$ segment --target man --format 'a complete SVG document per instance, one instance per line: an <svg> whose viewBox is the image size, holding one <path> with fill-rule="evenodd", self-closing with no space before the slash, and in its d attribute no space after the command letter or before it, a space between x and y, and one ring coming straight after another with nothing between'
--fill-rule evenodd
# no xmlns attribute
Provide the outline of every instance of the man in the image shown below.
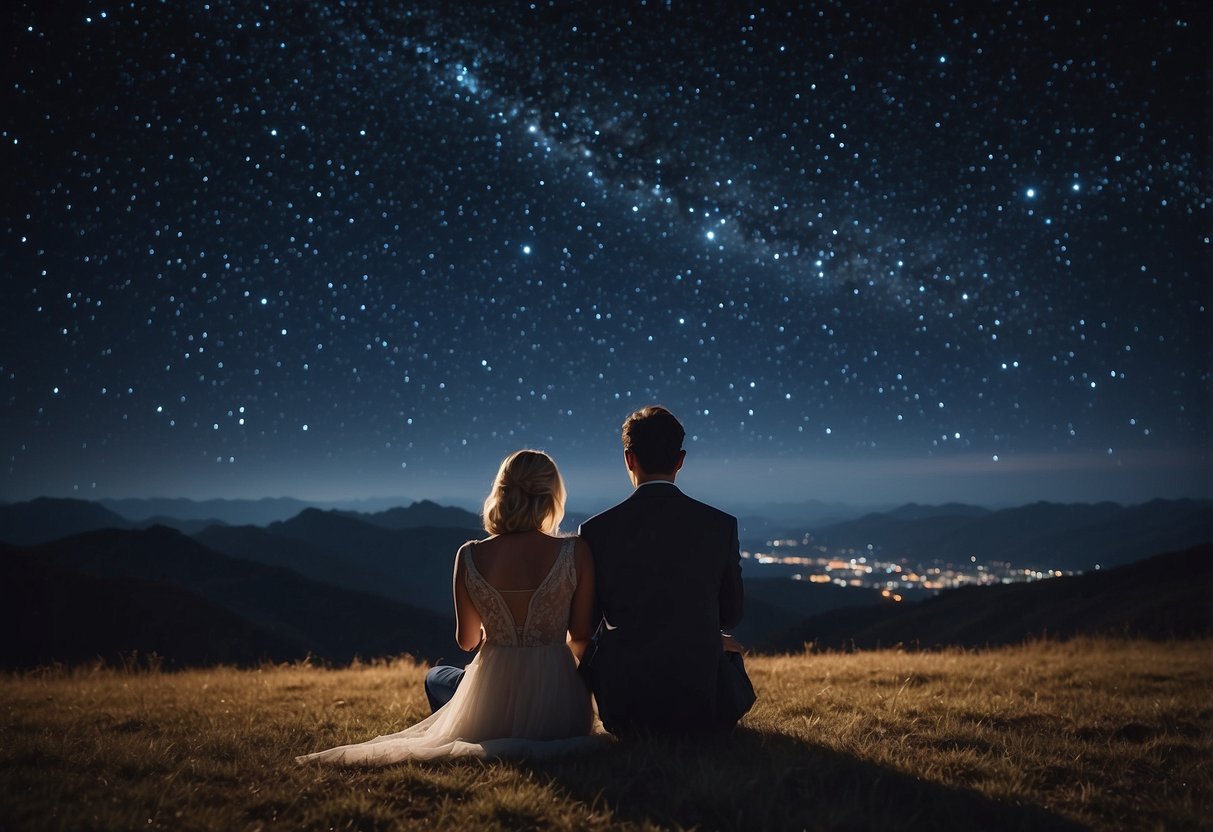
<svg viewBox="0 0 1213 832"><path fill-rule="evenodd" d="M730 730L755 701L737 646L721 631L735 626L742 618L743 596L736 518L684 495L673 482L685 459L683 427L672 413L663 407L649 406L630 414L623 426L624 460L635 491L628 499L582 523L579 533L590 545L594 557L598 632L581 665L582 672L594 693L603 725L615 735L656 734L679 736L706 735Z"/></svg>

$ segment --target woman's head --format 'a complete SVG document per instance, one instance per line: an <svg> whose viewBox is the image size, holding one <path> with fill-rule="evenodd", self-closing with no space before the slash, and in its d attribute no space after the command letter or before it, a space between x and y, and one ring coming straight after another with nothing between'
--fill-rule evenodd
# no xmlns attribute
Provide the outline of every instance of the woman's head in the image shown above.
<svg viewBox="0 0 1213 832"><path fill-rule="evenodd" d="M485 529L492 535L537 530L554 535L563 517L566 493L562 478L553 460L544 452L532 450L519 450L507 456L501 464L491 491L484 504L482 516Z"/></svg>

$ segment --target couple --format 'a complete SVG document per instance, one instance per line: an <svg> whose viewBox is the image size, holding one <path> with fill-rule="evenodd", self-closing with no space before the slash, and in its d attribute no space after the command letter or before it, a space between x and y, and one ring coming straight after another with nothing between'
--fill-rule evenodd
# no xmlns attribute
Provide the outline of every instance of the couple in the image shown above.
<svg viewBox="0 0 1213 832"><path fill-rule="evenodd" d="M755 701L737 645L721 631L740 622L743 601L736 519L682 494L673 482L684 461L683 427L669 410L654 406L635 411L623 424L624 457L635 491L627 500L583 523L578 537L556 537L567 494L552 458L538 451L518 451L504 459L482 513L489 539L465 544L456 554L453 583L457 640L463 650L480 649L466 670L436 666L425 677L433 715L401 732L296 758L301 762L377 764L456 757L550 756L594 744L592 691L603 726L614 735L704 736L728 731Z"/></svg>

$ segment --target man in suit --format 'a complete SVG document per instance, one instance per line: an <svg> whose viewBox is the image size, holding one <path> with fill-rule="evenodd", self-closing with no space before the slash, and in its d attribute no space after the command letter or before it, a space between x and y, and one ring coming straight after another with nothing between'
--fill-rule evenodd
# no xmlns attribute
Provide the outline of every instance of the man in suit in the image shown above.
<svg viewBox="0 0 1213 832"><path fill-rule="evenodd" d="M635 490L628 499L582 523L579 533L590 545L594 558L598 632L580 667L594 693L603 725L616 735L655 734L679 736L708 735L730 730L755 701L738 647L721 632L738 624L743 614L743 592L736 518L685 495L673 482L685 459L683 426L669 410L653 405L630 414L623 426L624 460Z"/></svg>

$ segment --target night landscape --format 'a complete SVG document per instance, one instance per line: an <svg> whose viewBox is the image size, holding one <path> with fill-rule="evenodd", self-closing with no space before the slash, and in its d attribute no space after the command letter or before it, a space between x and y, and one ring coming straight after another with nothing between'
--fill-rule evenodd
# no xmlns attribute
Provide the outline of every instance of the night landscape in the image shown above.
<svg viewBox="0 0 1213 832"><path fill-rule="evenodd" d="M15 829L568 829L1204 829L1212 812L1213 534L1210 104L1213 15L1201 2L1170 3L676 4L135 3L11 4L5 8L3 286L0 290L0 617L10 635L0 646L0 827ZM294 754L407 726L428 712L420 681L429 665L470 661L452 637L451 560L462 542L486 536L479 510L503 456L529 446L552 454L569 489L564 532L631 493L619 438L623 417L647 403L668 405L687 427L682 489L737 516L747 612L737 631L760 700L731 736L707 743L628 741L567 759L317 771L295 768Z"/></svg>

